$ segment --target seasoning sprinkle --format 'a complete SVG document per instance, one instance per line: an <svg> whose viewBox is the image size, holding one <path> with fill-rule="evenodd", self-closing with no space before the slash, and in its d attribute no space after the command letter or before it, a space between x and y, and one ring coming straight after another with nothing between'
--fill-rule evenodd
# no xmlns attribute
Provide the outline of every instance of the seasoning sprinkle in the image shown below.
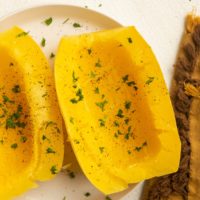
<svg viewBox="0 0 200 200"><path fill-rule="evenodd" d="M18 144L16 143L12 144L11 147L12 149L16 149L18 146Z"/></svg>
<svg viewBox="0 0 200 200"><path fill-rule="evenodd" d="M44 47L45 47L46 43L46 39L43 37L41 41L41 46Z"/></svg>
<svg viewBox="0 0 200 200"><path fill-rule="evenodd" d="M45 25L49 26L53 21L52 17L49 18L44 20Z"/></svg>
<svg viewBox="0 0 200 200"><path fill-rule="evenodd" d="M48 154L52 153L55 154L56 153L52 148L48 147L46 150L47 155Z"/></svg>
<svg viewBox="0 0 200 200"><path fill-rule="evenodd" d="M123 110L119 109L117 115L116 116L120 118L123 118L124 117L123 112Z"/></svg>
<svg viewBox="0 0 200 200"><path fill-rule="evenodd" d="M58 173L57 169L55 165L53 165L50 169L51 173L54 175Z"/></svg>
<svg viewBox="0 0 200 200"><path fill-rule="evenodd" d="M144 83L147 85L148 85L154 81L154 77L148 77L148 80Z"/></svg>
<svg viewBox="0 0 200 200"><path fill-rule="evenodd" d="M73 23L73 27L76 28L80 28L82 26L78 23Z"/></svg>
<svg viewBox="0 0 200 200"><path fill-rule="evenodd" d="M105 109L105 105L109 102L106 100L105 100L101 102L96 102L96 104L101 110L102 111L106 110Z"/></svg>

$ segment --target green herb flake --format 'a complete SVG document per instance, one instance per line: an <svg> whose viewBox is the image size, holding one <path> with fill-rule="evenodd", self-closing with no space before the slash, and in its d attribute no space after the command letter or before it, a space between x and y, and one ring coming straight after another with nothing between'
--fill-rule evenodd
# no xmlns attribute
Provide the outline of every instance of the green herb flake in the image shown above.
<svg viewBox="0 0 200 200"><path fill-rule="evenodd" d="M65 195L62 200L66 200L66 199Z"/></svg>
<svg viewBox="0 0 200 200"><path fill-rule="evenodd" d="M80 141L76 139L74 140L75 144L80 144Z"/></svg>
<svg viewBox="0 0 200 200"><path fill-rule="evenodd" d="M55 175L56 173L57 175L58 171L55 165L53 165L50 169L51 174Z"/></svg>
<svg viewBox="0 0 200 200"><path fill-rule="evenodd" d="M104 127L105 125L105 120L101 119L99 119L99 123L100 127Z"/></svg>
<svg viewBox="0 0 200 200"><path fill-rule="evenodd" d="M28 32L24 32L24 31L16 35L17 38L20 37L26 36L30 33Z"/></svg>
<svg viewBox="0 0 200 200"><path fill-rule="evenodd" d="M62 24L64 24L68 22L69 20L69 18L68 18L64 20Z"/></svg>
<svg viewBox="0 0 200 200"><path fill-rule="evenodd" d="M2 96L3 100L3 103L9 103L13 104L15 102L11 100L5 95Z"/></svg>
<svg viewBox="0 0 200 200"><path fill-rule="evenodd" d="M91 194L88 192L87 191L84 195L84 196L89 197Z"/></svg>
<svg viewBox="0 0 200 200"><path fill-rule="evenodd" d="M11 147L12 149L16 149L18 146L18 144L16 143L12 144Z"/></svg>
<svg viewBox="0 0 200 200"><path fill-rule="evenodd" d="M2 138L0 141L0 144L3 144L4 142L4 140Z"/></svg>
<svg viewBox="0 0 200 200"><path fill-rule="evenodd" d="M137 84L133 81L129 81L128 83L127 81L127 84L129 87Z"/></svg>
<svg viewBox="0 0 200 200"><path fill-rule="evenodd" d="M11 117L9 117L6 121L6 129L10 128L14 128L12 129L16 128L16 124L15 123Z"/></svg>
<svg viewBox="0 0 200 200"><path fill-rule="evenodd" d="M20 142L25 143L27 141L27 137L26 136L21 136L20 141Z"/></svg>
<svg viewBox="0 0 200 200"><path fill-rule="evenodd" d="M119 122L115 120L114 122L114 126L117 127L119 127Z"/></svg>
<svg viewBox="0 0 200 200"><path fill-rule="evenodd" d="M78 23L73 23L73 27L76 28L80 28L82 26Z"/></svg>
<svg viewBox="0 0 200 200"><path fill-rule="evenodd" d="M99 58L95 64L95 67L102 67L100 59Z"/></svg>
<svg viewBox="0 0 200 200"><path fill-rule="evenodd" d="M99 4L98 7L102 7L102 4Z"/></svg>
<svg viewBox="0 0 200 200"><path fill-rule="evenodd" d="M45 129L47 129L49 126L57 124L56 123L52 121L48 121L47 120Z"/></svg>
<svg viewBox="0 0 200 200"><path fill-rule="evenodd" d="M55 55L52 51L49 57L51 58L51 59L55 57Z"/></svg>
<svg viewBox="0 0 200 200"><path fill-rule="evenodd" d="M117 117L122 118L124 117L123 112L123 110L119 109L117 114L116 115Z"/></svg>
<svg viewBox="0 0 200 200"><path fill-rule="evenodd" d="M52 17L45 19L44 22L45 25L49 26L53 21Z"/></svg>
<svg viewBox="0 0 200 200"><path fill-rule="evenodd" d="M122 77L122 79L124 83L128 81L129 75L126 75Z"/></svg>
<svg viewBox="0 0 200 200"><path fill-rule="evenodd" d="M131 101L125 101L125 104L124 105L127 110L129 110L131 106Z"/></svg>
<svg viewBox="0 0 200 200"><path fill-rule="evenodd" d="M72 117L70 117L70 123L74 124L74 118Z"/></svg>
<svg viewBox="0 0 200 200"><path fill-rule="evenodd" d="M135 149L134 150L138 152L140 152L143 148L143 147L147 146L147 142L146 141L140 146L135 147Z"/></svg>
<svg viewBox="0 0 200 200"><path fill-rule="evenodd" d="M99 147L100 153L103 153L105 148L106 147Z"/></svg>
<svg viewBox="0 0 200 200"><path fill-rule="evenodd" d="M70 102L73 104L79 103L78 102L75 98L71 98L73 99L70 99Z"/></svg>
<svg viewBox="0 0 200 200"><path fill-rule="evenodd" d="M44 134L42 137L42 140L46 140L47 138Z"/></svg>
<svg viewBox="0 0 200 200"><path fill-rule="evenodd" d="M49 146L46 150L46 153L48 154L52 153L51 154L53 153L54 155L56 152L51 148Z"/></svg>
<svg viewBox="0 0 200 200"><path fill-rule="evenodd" d="M126 118L124 121L126 125L129 123L129 118Z"/></svg>
<svg viewBox="0 0 200 200"><path fill-rule="evenodd" d="M75 76L75 72L73 70L72 74L72 78L74 84L75 83L78 81L78 77Z"/></svg>
<svg viewBox="0 0 200 200"><path fill-rule="evenodd" d="M95 94L99 94L100 92L98 87L96 87L94 91Z"/></svg>
<svg viewBox="0 0 200 200"><path fill-rule="evenodd" d="M151 84L154 80L154 77L148 77L148 79L145 83L146 85L150 85L150 82Z"/></svg>
<svg viewBox="0 0 200 200"><path fill-rule="evenodd" d="M19 85L15 85L12 89L13 92L16 93L20 93L21 91L20 86Z"/></svg>
<svg viewBox="0 0 200 200"><path fill-rule="evenodd" d="M91 49L87 49L89 56L92 52L92 49L90 48Z"/></svg>
<svg viewBox="0 0 200 200"><path fill-rule="evenodd" d="M105 100L101 102L96 102L96 105L100 108L102 112L105 110L105 106L108 102L109 101Z"/></svg>
<svg viewBox="0 0 200 200"><path fill-rule="evenodd" d="M93 78L97 77L96 76L96 75L92 70L90 73L90 77Z"/></svg>
<svg viewBox="0 0 200 200"><path fill-rule="evenodd" d="M129 37L128 40L129 43L133 43L132 38Z"/></svg>
<svg viewBox="0 0 200 200"><path fill-rule="evenodd" d="M46 43L46 39L44 38L42 38L41 42L41 46L44 47L45 47Z"/></svg>
<svg viewBox="0 0 200 200"><path fill-rule="evenodd" d="M113 200L108 196L107 197L106 195L105 200Z"/></svg>
<svg viewBox="0 0 200 200"><path fill-rule="evenodd" d="M129 149L127 152L130 156L131 152Z"/></svg>
<svg viewBox="0 0 200 200"><path fill-rule="evenodd" d="M69 171L68 174L68 175L71 179L75 178L75 173L73 171Z"/></svg>

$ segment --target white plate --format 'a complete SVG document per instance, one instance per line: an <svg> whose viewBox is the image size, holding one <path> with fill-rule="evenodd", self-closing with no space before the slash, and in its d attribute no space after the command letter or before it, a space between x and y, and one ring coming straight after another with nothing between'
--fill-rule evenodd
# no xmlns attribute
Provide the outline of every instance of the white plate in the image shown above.
<svg viewBox="0 0 200 200"><path fill-rule="evenodd" d="M40 6L23 10L6 17L0 21L0 31L3 31L16 25L23 28L25 31L29 31L29 33L40 46L42 38L46 38L46 46L42 48L48 58L51 52L56 53L56 48L62 35L70 35L106 29L109 29L121 26L119 23L99 13L92 11L91 10L73 6L61 5L52 5L48 6ZM65 159L67 163L72 163L70 170L75 173L75 178L70 178L67 173L60 172L54 180L43 183L38 183L39 187L26 193L20 197L14 199L19 200L63 200L65 196L67 200L104 200L105 196L93 187L83 174L77 163L70 146L66 150L67 154ZM138 184L135 189L131 186L127 191L109 196L114 200L138 200L141 192L142 184ZM43 21L50 17L54 18L52 24L49 26L44 25ZM79 23L82 28L74 28L72 23ZM85 196L86 191L92 194L88 197ZM53 66L53 59L49 59L51 66ZM63 24L64 21L69 18L69 20Z"/></svg>

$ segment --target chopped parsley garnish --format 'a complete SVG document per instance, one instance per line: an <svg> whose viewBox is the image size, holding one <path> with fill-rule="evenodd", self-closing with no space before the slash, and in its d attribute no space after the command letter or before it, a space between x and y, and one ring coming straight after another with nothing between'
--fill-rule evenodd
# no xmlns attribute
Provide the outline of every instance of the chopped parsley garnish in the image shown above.
<svg viewBox="0 0 200 200"><path fill-rule="evenodd" d="M15 85L12 89L13 92L16 93L20 93L21 91L20 86L19 85Z"/></svg>
<svg viewBox="0 0 200 200"><path fill-rule="evenodd" d="M48 27L52 22L53 20L51 16L50 18L44 20L44 22Z"/></svg>
<svg viewBox="0 0 200 200"><path fill-rule="evenodd" d="M58 173L57 169L55 165L53 165L50 169L51 173L54 175Z"/></svg>
<svg viewBox="0 0 200 200"><path fill-rule="evenodd" d="M102 7L102 4L99 4L98 7Z"/></svg>
<svg viewBox="0 0 200 200"><path fill-rule="evenodd" d="M65 195L62 200L66 200L66 199Z"/></svg>
<svg viewBox="0 0 200 200"><path fill-rule="evenodd" d="M146 141L140 146L135 147L135 149L134 150L138 152L140 152L141 151L143 147L147 146L147 142Z"/></svg>
<svg viewBox="0 0 200 200"><path fill-rule="evenodd" d="M104 153L103 152L105 148L106 147L99 147L100 153Z"/></svg>
<svg viewBox="0 0 200 200"><path fill-rule="evenodd" d="M96 76L96 75L92 70L90 73L90 77L93 78L97 77Z"/></svg>
<svg viewBox="0 0 200 200"><path fill-rule="evenodd" d="M75 76L75 72L73 70L72 74L72 78L74 84L75 83L78 81L78 77Z"/></svg>
<svg viewBox="0 0 200 200"><path fill-rule="evenodd" d="M84 195L87 197L91 195L89 192L86 192Z"/></svg>
<svg viewBox="0 0 200 200"><path fill-rule="evenodd" d="M69 21L69 18L68 18L64 20L62 24L64 24Z"/></svg>
<svg viewBox="0 0 200 200"><path fill-rule="evenodd" d="M46 39L44 38L42 38L41 42L41 46L44 47L45 47L46 43Z"/></svg>
<svg viewBox="0 0 200 200"><path fill-rule="evenodd" d="M99 124L101 127L105 126L105 120L101 119L99 119Z"/></svg>
<svg viewBox="0 0 200 200"><path fill-rule="evenodd" d="M105 200L113 200L108 196L107 197L106 195Z"/></svg>
<svg viewBox="0 0 200 200"><path fill-rule="evenodd" d="M78 23L73 23L73 27L76 28L80 28L82 26Z"/></svg>
<svg viewBox="0 0 200 200"><path fill-rule="evenodd" d="M47 129L49 126L57 124L56 123L52 121L48 121L47 120L45 129Z"/></svg>
<svg viewBox="0 0 200 200"><path fill-rule="evenodd" d="M74 118L72 117L70 117L70 123L74 124Z"/></svg>
<svg viewBox="0 0 200 200"><path fill-rule="evenodd" d="M5 141L1 139L0 142L0 144L3 144L4 142Z"/></svg>
<svg viewBox="0 0 200 200"><path fill-rule="evenodd" d="M76 139L74 140L75 144L80 144L80 141Z"/></svg>
<svg viewBox="0 0 200 200"><path fill-rule="evenodd" d="M122 77L122 79L124 83L128 81L129 75L126 75Z"/></svg>
<svg viewBox="0 0 200 200"><path fill-rule="evenodd" d="M92 49L90 48L91 49L87 49L89 56L92 52Z"/></svg>
<svg viewBox="0 0 200 200"><path fill-rule="evenodd" d="M27 141L27 137L26 136L21 136L20 141L20 142L25 143Z"/></svg>
<svg viewBox="0 0 200 200"><path fill-rule="evenodd" d="M130 109L131 105L131 101L125 101L125 107L128 111Z"/></svg>
<svg viewBox="0 0 200 200"><path fill-rule="evenodd" d="M3 100L3 103L8 103L6 102L11 103L13 104L15 102L11 100L5 95L2 96Z"/></svg>
<svg viewBox="0 0 200 200"><path fill-rule="evenodd" d="M70 99L70 102L74 104L79 102L79 101L83 100L84 97L82 93L82 89L81 91L80 87L76 93L76 97L77 95L78 99L74 98Z"/></svg>
<svg viewBox="0 0 200 200"><path fill-rule="evenodd" d="M148 77L148 80L144 83L148 85L154 81L154 77Z"/></svg>
<svg viewBox="0 0 200 200"><path fill-rule="evenodd" d="M131 152L129 149L127 152L130 156Z"/></svg>
<svg viewBox="0 0 200 200"><path fill-rule="evenodd" d="M129 37L128 40L129 43L132 43L132 41L133 43L132 38Z"/></svg>
<svg viewBox="0 0 200 200"><path fill-rule="evenodd" d="M102 67L100 59L99 58L95 64L95 67Z"/></svg>
<svg viewBox="0 0 200 200"><path fill-rule="evenodd" d="M115 120L114 122L114 126L119 127L119 122Z"/></svg>
<svg viewBox="0 0 200 200"><path fill-rule="evenodd" d="M128 84L126 85L131 86L135 85L137 84L133 81L130 81L126 83Z"/></svg>
<svg viewBox="0 0 200 200"><path fill-rule="evenodd" d="M44 134L42 137L42 140L46 140L47 138Z"/></svg>
<svg viewBox="0 0 200 200"><path fill-rule="evenodd" d="M48 147L46 150L46 153L49 153L47 154L51 153L55 154L56 153L52 148Z"/></svg>
<svg viewBox="0 0 200 200"><path fill-rule="evenodd" d="M127 141L128 140L131 134L131 126L128 127L128 131L125 135L124 137Z"/></svg>
<svg viewBox="0 0 200 200"><path fill-rule="evenodd" d="M119 135L123 135L122 134L120 130L117 130L117 132L113 135L117 138Z"/></svg>
<svg viewBox="0 0 200 200"><path fill-rule="evenodd" d="M128 124L129 122L129 118L127 118L124 120L125 124Z"/></svg>
<svg viewBox="0 0 200 200"><path fill-rule="evenodd" d="M68 175L71 179L75 178L75 173L73 171L69 171L68 174Z"/></svg>
<svg viewBox="0 0 200 200"><path fill-rule="evenodd" d="M106 110L105 109L105 105L109 102L106 100L105 100L101 102L96 102L96 104L101 110L102 111Z"/></svg>
<svg viewBox="0 0 200 200"><path fill-rule="evenodd" d="M19 146L17 145L19 144L15 143L11 145L11 148L15 149Z"/></svg>
<svg viewBox="0 0 200 200"><path fill-rule="evenodd" d="M123 112L123 110L119 109L117 115L116 116L120 118L123 118L124 117Z"/></svg>
<svg viewBox="0 0 200 200"><path fill-rule="evenodd" d="M26 36L30 33L28 32L23 32L25 31L22 32L15 36L18 37Z"/></svg>
<svg viewBox="0 0 200 200"><path fill-rule="evenodd" d="M50 58L54 58L55 56L56 55L52 52L51 51Z"/></svg>
<svg viewBox="0 0 200 200"><path fill-rule="evenodd" d="M100 92L98 87L96 87L94 91L96 93L94 94L99 94Z"/></svg>

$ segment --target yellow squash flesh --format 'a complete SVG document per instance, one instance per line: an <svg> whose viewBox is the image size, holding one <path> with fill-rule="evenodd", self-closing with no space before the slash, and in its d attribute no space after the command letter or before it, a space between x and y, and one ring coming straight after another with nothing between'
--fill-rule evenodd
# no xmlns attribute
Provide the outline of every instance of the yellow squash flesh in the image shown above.
<svg viewBox="0 0 200 200"><path fill-rule="evenodd" d="M55 74L56 88L60 106L65 122L71 143L81 167L88 178L96 187L104 193L108 194L124 190L131 183L135 183L155 176L159 176L177 171L180 157L180 141L178 135L173 112L168 92L158 63L150 47L133 27L118 28L118 29L82 35L78 36L64 37L61 41L58 50L55 66Z"/></svg>
<svg viewBox="0 0 200 200"><path fill-rule="evenodd" d="M60 169L62 165L64 148L63 144L62 121L57 102L52 72L44 55L38 46L25 31L15 27L0 34L0 120L0 199L6 200L23 192L30 188L36 187L35 180L45 181L52 178Z"/></svg>

